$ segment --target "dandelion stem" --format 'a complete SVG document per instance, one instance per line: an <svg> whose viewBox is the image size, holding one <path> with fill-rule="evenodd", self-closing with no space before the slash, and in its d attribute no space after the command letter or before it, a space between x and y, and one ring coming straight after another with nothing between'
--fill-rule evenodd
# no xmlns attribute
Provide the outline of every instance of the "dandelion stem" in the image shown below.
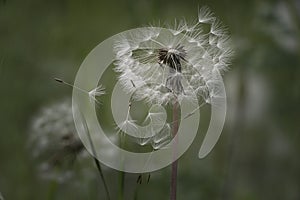
<svg viewBox="0 0 300 200"><path fill-rule="evenodd" d="M133 199L136 200L138 200L138 193L139 185L141 184L136 184L136 189L135 187L134 195Z"/></svg>
<svg viewBox="0 0 300 200"><path fill-rule="evenodd" d="M119 200L123 200L124 198L124 184L125 186L124 182L125 178L125 174L122 170L122 172L120 172L120 177L119 192Z"/></svg>
<svg viewBox="0 0 300 200"><path fill-rule="evenodd" d="M179 121L178 120L178 114L179 108L178 101L176 101L173 106L173 120L174 124L173 129L173 136L175 139L173 150L173 159L175 160L172 164L171 177L171 181L170 196L170 200L176 200L177 184L177 177L178 161L174 159L176 159L178 143L178 137L175 137L178 132Z"/></svg>
<svg viewBox="0 0 300 200"><path fill-rule="evenodd" d="M120 170L119 177L119 200L123 200L124 198L124 189L125 183L124 185L125 181L124 183L125 177L125 172L121 171ZM122 136L122 134L120 134L120 146L123 150L125 146L125 137ZM130 110L130 107L129 108Z"/></svg>
<svg viewBox="0 0 300 200"><path fill-rule="evenodd" d="M99 174L104 185L105 190L106 194L108 200L110 200L110 197L108 187L106 183L102 169L100 165L100 163L97 158L94 158L95 163L97 167Z"/></svg>
<svg viewBox="0 0 300 200"><path fill-rule="evenodd" d="M93 158L95 163L100 176L100 179L103 183L107 199L110 200L110 197L108 187L105 180L104 176L99 160L97 158L97 154L95 150L95 147L94 147L90 133L88 129L88 127L84 117L82 113L80 113L82 117L83 123L84 128L86 131L91 148L93 154Z"/></svg>
<svg viewBox="0 0 300 200"><path fill-rule="evenodd" d="M102 169L99 161L96 156L97 156L95 150L94 146L91 139L89 132L88 131L88 136L91 147L93 154L96 157L93 157L95 163L100 176L100 178L103 183L106 195L108 200L110 200L110 197L108 187L106 183Z"/></svg>

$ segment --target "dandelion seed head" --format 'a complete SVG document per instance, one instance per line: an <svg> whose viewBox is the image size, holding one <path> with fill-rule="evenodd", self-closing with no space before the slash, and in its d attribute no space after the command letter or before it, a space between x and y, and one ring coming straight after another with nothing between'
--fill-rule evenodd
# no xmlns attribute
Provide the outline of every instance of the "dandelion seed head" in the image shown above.
<svg viewBox="0 0 300 200"><path fill-rule="evenodd" d="M41 178L54 180L60 182L66 181L73 177L72 165L76 163L83 163L84 169L90 170L93 170L92 165L89 161L89 155L84 149L84 147L76 132L75 126L73 120L71 99L65 99L42 108L33 118L29 134L28 145L32 153L33 158L38 162L38 174Z"/></svg>
<svg viewBox="0 0 300 200"><path fill-rule="evenodd" d="M220 73L227 69L233 55L230 43L230 38L226 27L214 15L207 6L199 9L198 19L192 23L188 23L184 20L175 20L172 26L158 27L148 27L144 29L140 29L139 33L124 34L120 36L119 40L115 42L114 49L116 57L115 69L119 74L119 79L125 91L132 94L134 100L144 100L150 104L165 104L175 102L174 100L187 99L194 99L195 95L199 97L204 93L208 93L212 91L213 86L207 87L207 83L215 78L215 74Z"/></svg>

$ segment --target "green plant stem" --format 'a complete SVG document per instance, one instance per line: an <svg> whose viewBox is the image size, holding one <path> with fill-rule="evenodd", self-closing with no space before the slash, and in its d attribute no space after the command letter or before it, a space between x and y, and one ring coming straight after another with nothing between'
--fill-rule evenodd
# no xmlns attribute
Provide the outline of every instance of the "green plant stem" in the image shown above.
<svg viewBox="0 0 300 200"><path fill-rule="evenodd" d="M58 185L57 181L53 180L50 182L50 184L49 189L47 197L48 200L51 200L55 199L55 195L58 187Z"/></svg>
<svg viewBox="0 0 300 200"><path fill-rule="evenodd" d="M86 122L84 118L82 118L83 122L84 122L83 124L87 133L89 142L90 143L92 152L94 156L93 157L95 163L100 176L100 178L103 183L107 199L110 200L110 197L108 187L105 180L104 176L99 160L97 158L97 154L95 150L95 148L93 144L92 139L87 126Z"/></svg>
<svg viewBox="0 0 300 200"><path fill-rule="evenodd" d="M177 176L178 162L177 160L172 163L171 173L171 177L170 200L176 200L177 186ZM174 122L172 131L173 137L175 137L178 131L179 122L178 119L178 112L179 106L177 100L173 106L173 122ZM178 137L176 137L174 143L173 152L174 160L176 159L178 142Z"/></svg>
<svg viewBox="0 0 300 200"><path fill-rule="evenodd" d="M124 185L125 173L121 171L119 175L119 200L123 200L124 198Z"/></svg>
<svg viewBox="0 0 300 200"><path fill-rule="evenodd" d="M118 198L119 200L123 200L124 198L124 190L125 182L124 184L125 176L125 172L121 171L119 173L119 189ZM125 136L122 135L122 133L120 133L120 146L123 150L125 147Z"/></svg>
<svg viewBox="0 0 300 200"><path fill-rule="evenodd" d="M138 198L138 194L139 184L137 184L134 192L134 196L133 200L137 200Z"/></svg>
<svg viewBox="0 0 300 200"><path fill-rule="evenodd" d="M94 157L94 160L96 165L101 179L104 185L105 190L106 194L108 200L110 200L110 197L108 187L106 183L102 169L100 165L100 163L97 158Z"/></svg>

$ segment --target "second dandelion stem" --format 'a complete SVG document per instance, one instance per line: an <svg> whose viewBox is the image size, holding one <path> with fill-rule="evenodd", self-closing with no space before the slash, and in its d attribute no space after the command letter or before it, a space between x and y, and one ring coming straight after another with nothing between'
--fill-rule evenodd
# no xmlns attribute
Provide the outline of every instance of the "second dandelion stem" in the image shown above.
<svg viewBox="0 0 300 200"><path fill-rule="evenodd" d="M124 171L120 171L119 174L119 188L118 199L120 200L124 200L124 195L125 179L125 173ZM125 144L126 140L125 135L124 136L121 132L120 137L120 146L123 150L125 148L126 142ZM130 105L129 107L128 111L129 113ZM127 117L128 119L128 116Z"/></svg>
<svg viewBox="0 0 300 200"><path fill-rule="evenodd" d="M176 200L177 184L177 175L178 161L176 159L178 143L178 137L176 137L176 135L178 131L179 122L178 120L179 110L179 106L178 101L176 101L173 106L173 123L174 121L172 133L173 134L173 138L175 138L173 149L173 160L175 160L172 164L171 175L171 181L170 196L170 200Z"/></svg>

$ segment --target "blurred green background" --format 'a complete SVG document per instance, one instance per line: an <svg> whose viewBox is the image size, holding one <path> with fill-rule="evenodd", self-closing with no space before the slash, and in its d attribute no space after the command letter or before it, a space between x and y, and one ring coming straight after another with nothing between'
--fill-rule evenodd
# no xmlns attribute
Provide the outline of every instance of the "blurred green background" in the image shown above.
<svg viewBox="0 0 300 200"><path fill-rule="evenodd" d="M11 200L20 199L24 200L47 199L51 182L39 178L35 170L36 166L27 143L31 119L41 107L72 95L70 88L59 85L53 81L53 77L60 77L72 82L81 63L88 53L98 44L110 36L128 29L159 22L171 22L176 18L196 19L198 6L208 5L216 15L228 26L232 36L236 55L230 69L224 76L228 99L228 110L226 124L220 139L213 151L204 160L199 160L197 155L205 129L204 125L199 132L199 136L179 162L178 183L178 199L211 199L234 200L278 199L293 200L300 199L300 162L298 153L300 152L300 127L299 123L300 101L300 2L296 0L256 0L250 1L228 0L221 1L213 0L188 0L184 1L174 0L129 0L125 1L33 0L20 1L12 0L0 0L0 167L0 191L4 198ZM169 199L170 167L153 173L149 184L136 185L137 175L127 175L125 181L125 199L133 199L134 190L138 185L137 199ZM74 186L69 182L59 184L53 199L105 199L101 182L95 179L89 186ZM118 171L106 169L104 173L108 180L111 194L117 193ZM210 117L204 116L204 121Z"/></svg>

